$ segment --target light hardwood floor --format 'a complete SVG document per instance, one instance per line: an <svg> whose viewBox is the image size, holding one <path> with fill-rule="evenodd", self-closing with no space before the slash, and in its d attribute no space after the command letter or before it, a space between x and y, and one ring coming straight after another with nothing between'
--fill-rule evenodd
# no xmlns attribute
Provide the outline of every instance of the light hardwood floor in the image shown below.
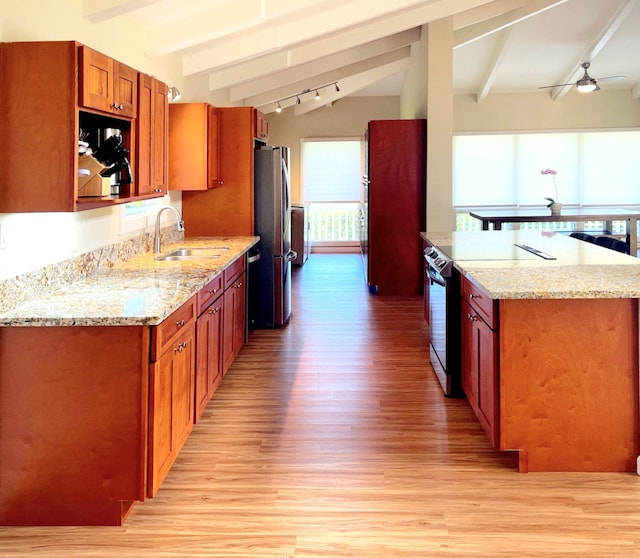
<svg viewBox="0 0 640 558"><path fill-rule="evenodd" d="M122 528L0 528L0 556L71 557L322 557L379 558L472 556L563 557L640 557L640 477L634 474L517 474L510 457L492 451L465 399L445 399L428 362L427 339L420 298L383 298L369 295L365 286L358 255L313 255L304 266L293 271L293 319L286 329L254 331L216 393L155 499L137 505Z"/></svg>

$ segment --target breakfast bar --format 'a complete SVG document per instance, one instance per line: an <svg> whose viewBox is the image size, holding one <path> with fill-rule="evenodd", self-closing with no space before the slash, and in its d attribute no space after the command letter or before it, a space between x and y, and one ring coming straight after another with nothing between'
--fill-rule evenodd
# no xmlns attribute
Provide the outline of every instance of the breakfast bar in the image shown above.
<svg viewBox="0 0 640 558"><path fill-rule="evenodd" d="M626 238L629 254L636 255L637 251L637 228L640 212L623 209L571 208L563 208L560 214L551 214L547 207L539 208L495 209L469 211L470 216L480 220L482 224L482 230L489 230L491 224L495 230L501 230L503 223L552 222L573 222L602 221L604 225L604 234L611 234L611 222L617 220L626 222Z"/></svg>

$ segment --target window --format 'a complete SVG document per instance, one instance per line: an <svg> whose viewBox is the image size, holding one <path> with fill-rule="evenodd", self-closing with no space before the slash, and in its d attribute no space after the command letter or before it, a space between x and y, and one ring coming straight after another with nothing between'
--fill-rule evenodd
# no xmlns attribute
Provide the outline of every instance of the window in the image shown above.
<svg viewBox="0 0 640 558"><path fill-rule="evenodd" d="M360 161L361 143L359 138L333 138L329 139L302 139L302 196L305 203L309 204L310 238L316 246L323 243L331 244L344 243L356 245L359 238L358 208L361 170Z"/></svg>
<svg viewBox="0 0 640 558"><path fill-rule="evenodd" d="M486 206L540 206L547 203L547 196L566 205L600 206L605 205L627 206L640 204L640 131L606 131L602 132L577 132L475 135L456 135L453 140L453 203L457 211L457 230L474 230L479 224L465 213L465 209ZM541 169L556 169L557 198L552 177L541 173ZM560 223L539 225L551 228L565 226Z"/></svg>
<svg viewBox="0 0 640 558"><path fill-rule="evenodd" d="M546 197L556 198L552 177L540 174L542 169L551 168L557 171L558 199L562 204L583 205L620 205L639 204L638 186L640 179L640 131L618 131L609 132L472 135L455 135L453 146L453 193L454 207L543 205Z"/></svg>

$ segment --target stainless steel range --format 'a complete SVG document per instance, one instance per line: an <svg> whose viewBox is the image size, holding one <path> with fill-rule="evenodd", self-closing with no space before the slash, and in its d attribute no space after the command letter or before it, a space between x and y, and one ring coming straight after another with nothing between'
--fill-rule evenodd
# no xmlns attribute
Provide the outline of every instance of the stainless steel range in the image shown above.
<svg viewBox="0 0 640 558"><path fill-rule="evenodd" d="M460 319L460 276L453 264L453 260L445 253L432 246L424 250L425 270L428 288L430 336L430 360L433 368L446 396L455 397L463 395L461 384L461 351L460 340L461 336Z"/></svg>
<svg viewBox="0 0 640 558"><path fill-rule="evenodd" d="M461 384L461 316L460 273L454 265L454 261L496 261L548 259L555 259L554 257L526 244L493 244L486 242L481 244L429 247L424 250L425 270L428 287L430 338L430 360L446 396L455 397L463 395Z"/></svg>

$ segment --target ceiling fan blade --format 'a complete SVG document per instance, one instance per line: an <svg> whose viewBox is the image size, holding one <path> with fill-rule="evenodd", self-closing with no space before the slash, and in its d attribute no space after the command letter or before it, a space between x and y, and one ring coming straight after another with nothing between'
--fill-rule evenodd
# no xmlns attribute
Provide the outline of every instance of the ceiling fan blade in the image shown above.
<svg viewBox="0 0 640 558"><path fill-rule="evenodd" d="M617 75L619 76L610 76L597 78L597 81L611 80L622 79L627 79L627 76L621 75Z"/></svg>
<svg viewBox="0 0 640 558"><path fill-rule="evenodd" d="M571 82L573 83L558 84L546 86L541 86L537 88L541 89L548 88L561 87L568 86L572 86L576 85L576 82Z"/></svg>

